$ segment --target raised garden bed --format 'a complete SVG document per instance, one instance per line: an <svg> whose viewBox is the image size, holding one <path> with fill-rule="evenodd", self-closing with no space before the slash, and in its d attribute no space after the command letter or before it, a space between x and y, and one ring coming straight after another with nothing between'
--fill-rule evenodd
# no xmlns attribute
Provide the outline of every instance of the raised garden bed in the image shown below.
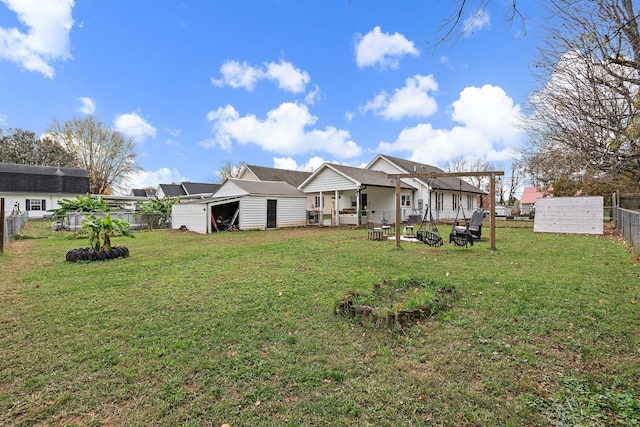
<svg viewBox="0 0 640 427"><path fill-rule="evenodd" d="M129 256L129 251L127 247L123 246L114 246L109 250L95 251L89 248L79 248L68 251L66 255L66 261L71 262L80 262L106 260Z"/></svg>
<svg viewBox="0 0 640 427"><path fill-rule="evenodd" d="M381 284L374 284L372 292L364 294L354 292L350 292L335 304L335 314L352 318L361 318L363 322L370 322L387 327L397 324L404 326L410 325L448 309L457 298L456 288L436 279L411 277L394 281L386 280Z"/></svg>

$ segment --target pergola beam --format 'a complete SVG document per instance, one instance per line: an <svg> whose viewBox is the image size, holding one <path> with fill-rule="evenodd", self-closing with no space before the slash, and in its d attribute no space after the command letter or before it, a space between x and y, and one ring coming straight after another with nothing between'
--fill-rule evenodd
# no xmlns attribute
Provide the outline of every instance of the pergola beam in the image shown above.
<svg viewBox="0 0 640 427"><path fill-rule="evenodd" d="M489 194L490 208L490 249L496 249L495 242L495 182L496 176L504 176L504 171L484 171L482 172L454 172L424 173L387 174L388 178L395 178L396 182L395 189L395 204L396 208L395 223L396 223L395 232L396 248L400 248L400 225L401 221L400 200L400 191L401 185L400 183L402 178L418 178L425 179L445 177L467 177L490 176L490 189ZM428 202L431 203L431 197ZM429 187L429 192L432 190Z"/></svg>

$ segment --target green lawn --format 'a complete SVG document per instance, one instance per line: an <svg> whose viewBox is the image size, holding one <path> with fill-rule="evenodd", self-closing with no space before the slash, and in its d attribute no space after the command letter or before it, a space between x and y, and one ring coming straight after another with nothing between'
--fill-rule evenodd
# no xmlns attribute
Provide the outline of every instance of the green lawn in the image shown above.
<svg viewBox="0 0 640 427"><path fill-rule="evenodd" d="M49 237L11 241L0 261L0 425L211 426L353 426L640 425L640 268L619 237L534 234L530 222L502 222L496 231L496 251L489 250L488 236L470 248L403 243L399 251L392 242L367 241L367 230L316 228L199 235L175 231L136 232L136 239L116 238L113 244L129 246L131 257L112 261L74 264L63 261L67 250L87 246L86 240L74 240L70 233L53 234L47 222L31 222L23 232L26 237ZM334 315L334 304L349 291L369 292L375 283L408 277L433 278L455 287L458 298L449 309L415 326L389 328Z"/></svg>

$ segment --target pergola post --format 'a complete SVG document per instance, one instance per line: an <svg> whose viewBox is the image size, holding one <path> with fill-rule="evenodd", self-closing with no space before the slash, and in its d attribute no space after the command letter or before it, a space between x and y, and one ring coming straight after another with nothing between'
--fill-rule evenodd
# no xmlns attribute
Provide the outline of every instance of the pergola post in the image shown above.
<svg viewBox="0 0 640 427"><path fill-rule="evenodd" d="M400 188L401 178L426 178L424 179L443 177L457 177L480 176L490 176L490 190L489 194L490 200L490 248L496 250L495 239L495 184L496 176L503 176L505 171L487 171L485 172L466 172L418 173L396 174L388 174L387 177L396 179L395 193L396 213L396 248L400 248L400 233L399 229L400 225Z"/></svg>

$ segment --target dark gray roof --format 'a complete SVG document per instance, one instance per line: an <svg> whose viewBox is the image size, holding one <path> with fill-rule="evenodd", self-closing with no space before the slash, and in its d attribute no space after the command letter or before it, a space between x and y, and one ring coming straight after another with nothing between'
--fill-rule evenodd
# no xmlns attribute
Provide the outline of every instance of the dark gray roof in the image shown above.
<svg viewBox="0 0 640 427"><path fill-rule="evenodd" d="M221 184L205 183L183 182L181 183L187 195L206 194L212 194L216 192L220 188Z"/></svg>
<svg viewBox="0 0 640 427"><path fill-rule="evenodd" d="M140 197L151 197L155 196L157 190L153 189L132 189L131 195L133 196Z"/></svg>
<svg viewBox="0 0 640 427"><path fill-rule="evenodd" d="M0 192L18 192L48 194L85 194L89 192L89 177L86 169L75 168L40 166L6 163L0 163Z"/></svg>
<svg viewBox="0 0 640 427"><path fill-rule="evenodd" d="M395 187L395 181L393 178L389 178L386 172L385 172L335 164L327 164L327 167L330 167L338 171L363 185L382 187ZM400 188L409 189L414 189L414 187L403 182Z"/></svg>
<svg viewBox="0 0 640 427"><path fill-rule="evenodd" d="M186 195L186 192L181 184L159 184L159 188L161 189L165 196L173 197L182 196Z"/></svg>
<svg viewBox="0 0 640 427"><path fill-rule="evenodd" d="M301 184L312 174L312 172L281 169L252 165L247 165L246 168L250 170L260 181L279 181L286 182L297 188Z"/></svg>
<svg viewBox="0 0 640 427"><path fill-rule="evenodd" d="M286 182L278 181L257 181L237 179L228 179L227 181L231 182L250 194L255 195L263 195L270 196L277 195L306 197L306 194Z"/></svg>
<svg viewBox="0 0 640 427"><path fill-rule="evenodd" d="M440 190L462 191L470 193L485 194L485 192L460 178L456 177L443 177L441 178L425 178L421 180L431 184L430 185L433 189ZM394 164L407 173L412 173L416 172L421 173L442 173L446 172L437 167L386 155L379 155Z"/></svg>

